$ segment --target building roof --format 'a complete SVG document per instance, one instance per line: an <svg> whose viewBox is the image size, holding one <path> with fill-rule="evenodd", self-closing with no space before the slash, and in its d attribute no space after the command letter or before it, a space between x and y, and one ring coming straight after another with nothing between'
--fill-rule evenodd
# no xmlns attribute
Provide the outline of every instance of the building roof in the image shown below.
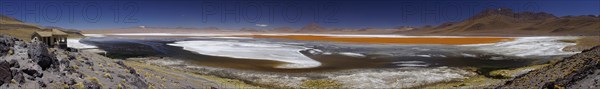
<svg viewBox="0 0 600 89"><path fill-rule="evenodd" d="M38 34L43 37L49 37L55 35L66 35L68 34L64 32L56 29L52 29L51 31L37 31L33 34Z"/></svg>
<svg viewBox="0 0 600 89"><path fill-rule="evenodd" d="M37 31L33 34L37 34L43 37L48 37L52 36L52 32L44 31Z"/></svg>
<svg viewBox="0 0 600 89"><path fill-rule="evenodd" d="M64 32L56 29L52 29L52 35L66 35L68 34Z"/></svg>

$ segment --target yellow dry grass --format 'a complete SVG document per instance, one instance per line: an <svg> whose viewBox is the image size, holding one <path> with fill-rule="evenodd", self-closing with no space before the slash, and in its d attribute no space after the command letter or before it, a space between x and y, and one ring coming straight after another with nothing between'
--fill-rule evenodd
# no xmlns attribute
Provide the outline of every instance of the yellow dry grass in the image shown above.
<svg viewBox="0 0 600 89"><path fill-rule="evenodd" d="M126 65L130 66L140 73L145 73L145 75L152 76L157 74L168 75L168 77L172 77L177 80L180 81L197 78L201 79L205 79L222 84L223 85L232 86L238 88L240 88L263 89L261 88L256 86L250 85L238 80L218 77L211 75L204 75L186 71L184 70L177 69L158 66L156 65L148 64L136 61L123 61ZM197 81L194 83L200 83L199 80L193 80L191 81ZM164 80L164 78L155 78L159 80ZM190 78L190 77L194 77L195 78ZM199 84L197 85L201 85L203 84ZM204 86L199 86L202 87Z"/></svg>
<svg viewBox="0 0 600 89"><path fill-rule="evenodd" d="M306 80L302 82L301 87L305 89L337 89L341 88L342 85L337 82L337 81L326 79L318 79L316 80Z"/></svg>
<svg viewBox="0 0 600 89"><path fill-rule="evenodd" d="M468 89L479 89L488 87L489 85L496 84L500 83L508 79L495 79L486 77L482 75L478 75L476 76L470 77L470 78L458 81L450 82L439 83L435 84L417 87L414 87L414 89L463 89L461 88Z"/></svg>
<svg viewBox="0 0 600 89"><path fill-rule="evenodd" d="M581 38L576 40L577 45L580 46L591 47L600 45L600 36L587 36L585 37L581 37Z"/></svg>
<svg viewBox="0 0 600 89"><path fill-rule="evenodd" d="M38 30L32 29L16 29L14 30L0 30L0 34L3 34L10 35L15 37L26 41L30 41L31 35L36 31Z"/></svg>

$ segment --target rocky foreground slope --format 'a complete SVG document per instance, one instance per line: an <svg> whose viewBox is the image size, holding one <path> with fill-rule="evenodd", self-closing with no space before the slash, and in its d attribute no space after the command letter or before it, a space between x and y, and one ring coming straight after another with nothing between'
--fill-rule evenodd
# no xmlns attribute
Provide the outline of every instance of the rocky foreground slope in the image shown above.
<svg viewBox="0 0 600 89"><path fill-rule="evenodd" d="M173 88L173 89L214 88L252 87L239 83L233 84L228 82L236 82L233 80L223 79L216 77L195 74L191 72L181 71L161 67L132 61L128 61L108 58L94 53L79 51L75 49L69 49L69 51L61 49L49 48L45 45L39 42L25 42L14 37L4 35L0 35L0 89L41 89L45 88L52 89L168 89Z"/></svg>
<svg viewBox="0 0 600 89"><path fill-rule="evenodd" d="M596 89L600 88L600 45L593 48L586 50L581 53L566 58L559 62L550 65L540 69L532 71L524 75L519 76L513 80L506 82L507 83L496 88L509 89L543 89L541 88L556 89L564 88L573 89Z"/></svg>
<svg viewBox="0 0 600 89"><path fill-rule="evenodd" d="M148 88L148 83L143 76L137 74L135 70L125 65L121 62L102 57L97 57L96 54L84 53L74 51L66 51L59 49L50 49L45 45L39 42L33 42L29 43L13 37L2 35L0 35L0 89L37 89L41 88L60 89L82 89L117 88L115 89L132 88L136 89L141 88Z"/></svg>

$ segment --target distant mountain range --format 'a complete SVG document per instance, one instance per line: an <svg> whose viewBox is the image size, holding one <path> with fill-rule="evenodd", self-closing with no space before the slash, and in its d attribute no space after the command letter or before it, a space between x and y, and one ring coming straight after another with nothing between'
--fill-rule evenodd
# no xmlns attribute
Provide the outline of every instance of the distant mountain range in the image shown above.
<svg viewBox="0 0 600 89"><path fill-rule="evenodd" d="M540 12L536 13L530 12L514 12L510 9L506 8L500 8L498 9L487 9L466 20L459 22L450 22L442 24L438 26L424 27L418 28L414 30L397 32L397 33L408 34L430 34L453 35L600 35L600 17L592 15L578 16L571 16L557 17L551 14Z"/></svg>
<svg viewBox="0 0 600 89"><path fill-rule="evenodd" d="M230 32L263 32L286 33L348 33L367 34L371 33L380 34L394 34L417 35L502 35L507 36L561 35L600 35L600 17L595 15L569 16L558 17L548 13L542 12L515 12L508 8L496 8L492 9L487 9L463 21L457 22L449 22L436 26L411 27L403 26L396 28L387 29L367 28L358 29L346 28L325 28L316 23L310 23L300 29L296 29L288 27L278 27L271 29L266 29L244 28L237 30L230 30L220 29L216 27L198 28L191 28L179 27L175 28L151 27L143 26L143 28L137 27L116 29L98 30L87 30L83 32L99 33L122 32L191 32L202 31L217 32L221 31ZM66 29L58 27L43 27L23 22L23 21L2 15L0 15L0 30L21 29L33 29L56 28L75 34L81 33L74 29Z"/></svg>
<svg viewBox="0 0 600 89"><path fill-rule="evenodd" d="M500 35L505 36L550 35L600 35L600 17L594 15L572 16L568 16L558 17L548 13L542 12L515 12L508 8L495 8L491 9L487 9L461 22L449 22L436 26L410 27L403 26L401 27L390 29L376 29L372 28L354 29L347 29L333 28L327 29L315 23L311 23L300 29L292 29L288 27L282 27L273 29L269 31L282 32L315 33L336 33L340 32L351 33L388 33L395 34L418 35Z"/></svg>

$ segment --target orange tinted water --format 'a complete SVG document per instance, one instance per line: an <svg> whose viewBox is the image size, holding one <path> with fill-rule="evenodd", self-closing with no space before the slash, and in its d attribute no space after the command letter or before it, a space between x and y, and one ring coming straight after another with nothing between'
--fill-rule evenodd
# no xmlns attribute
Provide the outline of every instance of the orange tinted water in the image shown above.
<svg viewBox="0 0 600 89"><path fill-rule="evenodd" d="M402 38L393 38L371 37L354 37L350 38L344 37L320 36L308 35L249 35L251 36L246 36L244 37L263 38L278 38L287 39L300 40L319 41L323 41L344 42L367 43L377 43L400 44L441 44L456 45L471 44L494 43L504 41L509 41L513 39L511 38L495 37L464 37L455 38L457 37L449 38L427 37Z"/></svg>

